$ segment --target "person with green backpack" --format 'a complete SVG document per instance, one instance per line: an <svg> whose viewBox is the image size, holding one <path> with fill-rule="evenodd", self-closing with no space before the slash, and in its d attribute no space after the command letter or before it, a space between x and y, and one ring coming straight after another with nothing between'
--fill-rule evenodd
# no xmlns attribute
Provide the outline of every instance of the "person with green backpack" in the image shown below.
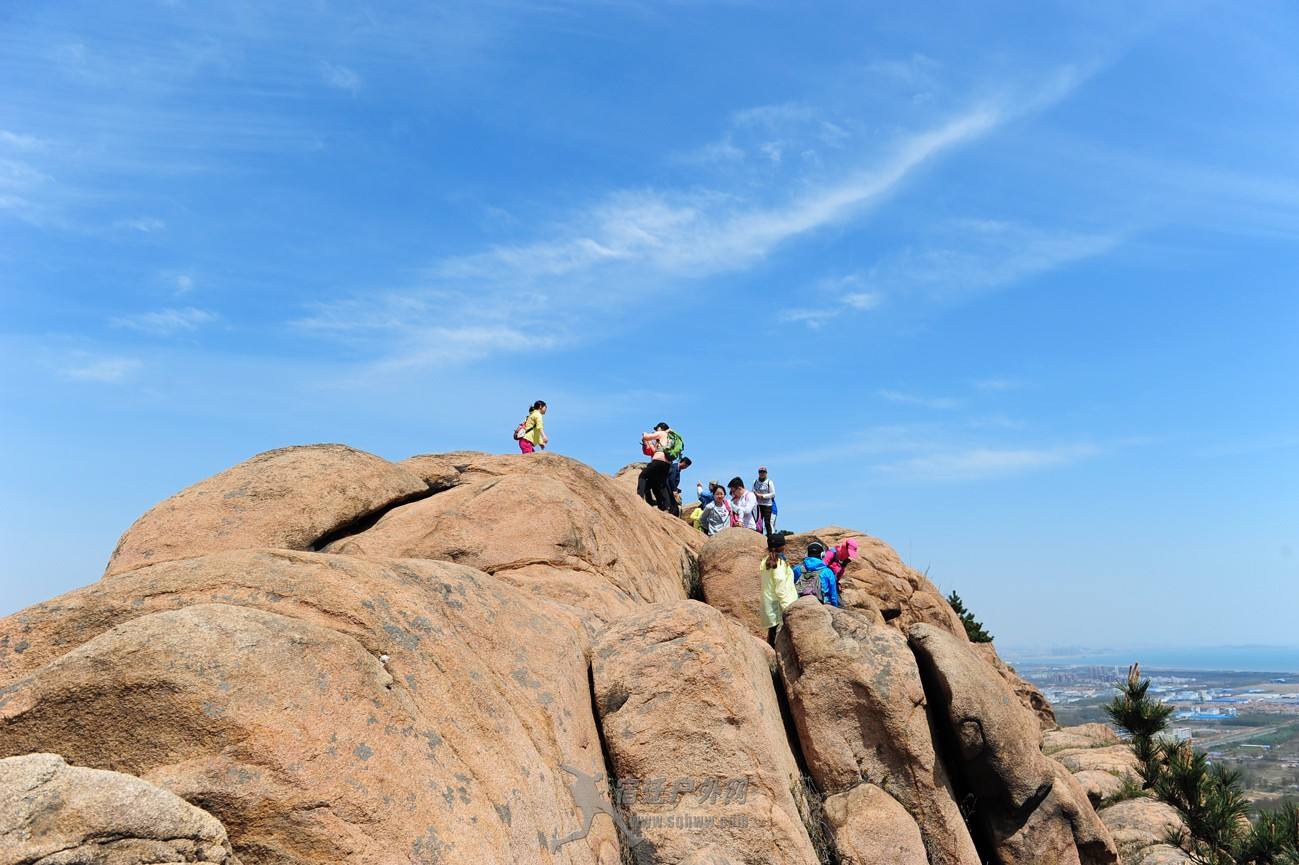
<svg viewBox="0 0 1299 865"><path fill-rule="evenodd" d="M673 459L669 454L673 445L673 434L667 422L660 422L653 431L642 434L642 451L652 459L642 472L641 478L644 482L645 498L650 505L669 512L680 513L668 485L669 476ZM676 436L676 442L683 447L680 436ZM680 448L676 455L680 456Z"/></svg>

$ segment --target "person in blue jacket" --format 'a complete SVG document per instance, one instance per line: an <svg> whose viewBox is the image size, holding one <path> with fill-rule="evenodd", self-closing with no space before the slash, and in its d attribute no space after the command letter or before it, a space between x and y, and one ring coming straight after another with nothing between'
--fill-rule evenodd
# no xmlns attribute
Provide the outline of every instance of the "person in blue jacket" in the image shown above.
<svg viewBox="0 0 1299 865"><path fill-rule="evenodd" d="M721 485L715 480L711 480L708 485L706 490L701 483L697 483L696 487L697 491L697 496L701 507L704 507L713 502L715 489Z"/></svg>
<svg viewBox="0 0 1299 865"><path fill-rule="evenodd" d="M799 596L812 595L823 603L838 607L842 606L838 591L837 579L832 570L824 563L825 545L818 541L814 541L807 547L807 554L802 563L794 568L795 587Z"/></svg>

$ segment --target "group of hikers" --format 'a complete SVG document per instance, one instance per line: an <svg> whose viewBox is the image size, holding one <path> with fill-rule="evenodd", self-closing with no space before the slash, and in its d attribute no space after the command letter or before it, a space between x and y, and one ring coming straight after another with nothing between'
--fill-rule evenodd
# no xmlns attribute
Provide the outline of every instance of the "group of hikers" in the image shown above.
<svg viewBox="0 0 1299 865"><path fill-rule="evenodd" d="M717 481L710 481L706 492L702 483L696 483L696 494L699 506L688 516L692 525L710 535L729 527L741 527L771 535L776 532L777 508L774 482L769 478L767 468L762 466L750 492L740 477L735 477L724 487ZM684 438L666 422L661 422L641 436L642 453L650 458L638 477L638 494L651 505L677 516L681 515L683 496L680 486L681 472L693 465L691 458L684 455Z"/></svg>
<svg viewBox="0 0 1299 865"><path fill-rule="evenodd" d="M767 536L767 553L761 561L762 600L761 605L763 623L768 629L768 639L772 640L787 608L801 597L812 596L822 603L842 607L839 591L839 579L847 565L858 556L858 544L855 538L848 538L833 546L828 546L820 540L811 540L806 549L806 554L800 564L791 567L785 555L786 537L784 533L777 532Z"/></svg>
<svg viewBox="0 0 1299 865"><path fill-rule="evenodd" d="M695 484L699 506L689 514L690 523L710 537L728 528L743 528L767 535L767 553L761 561L762 615L771 641L783 617L783 611L801 597L814 596L822 603L840 607L839 578L847 564L856 558L859 544L851 537L832 547L817 539L809 543L803 560L791 567L785 555L787 533L776 530L778 511L775 485L765 466L760 466L750 491L738 475L724 486L717 481ZM693 463L684 453L684 438L666 422L661 422L640 437L641 452L650 458L638 476L638 495L650 505L680 517L681 513L680 474ZM543 428L547 404L539 399L530 406L525 420L517 426L513 435L523 454L544 450L549 441Z"/></svg>
<svg viewBox="0 0 1299 865"><path fill-rule="evenodd" d="M747 528L770 536L776 534L778 508L775 497L775 486L768 474L767 467L760 467L752 490L747 490L741 477L734 477L724 486L717 481L710 481L706 491L701 482L695 485L700 508L690 514L692 524L710 536L726 528L733 527Z"/></svg>

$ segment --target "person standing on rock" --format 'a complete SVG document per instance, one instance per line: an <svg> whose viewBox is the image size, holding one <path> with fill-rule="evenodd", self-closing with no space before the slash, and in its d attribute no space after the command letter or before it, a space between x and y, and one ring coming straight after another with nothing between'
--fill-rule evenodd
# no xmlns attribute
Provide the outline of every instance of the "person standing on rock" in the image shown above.
<svg viewBox="0 0 1299 865"><path fill-rule="evenodd" d="M733 515L726 494L726 489L716 484L713 488L713 498L701 511L699 526L705 534L711 536L733 525Z"/></svg>
<svg viewBox="0 0 1299 865"><path fill-rule="evenodd" d="M775 531L775 516L773 508L775 497L775 489L774 482L768 476L768 469L764 466L760 466L758 470L758 476L753 485L752 490L757 499L760 516L764 532L769 536L773 535Z"/></svg>
<svg viewBox="0 0 1299 865"><path fill-rule="evenodd" d="M770 534L767 538L768 551L761 563L762 589L762 615L764 624L768 629L767 640L773 646L777 629L783 619L783 611L799 598L795 588L793 571L784 554L785 538L784 534Z"/></svg>
<svg viewBox="0 0 1299 865"><path fill-rule="evenodd" d="M644 498L649 504L665 511L671 511L673 499L668 486L668 481L671 464L668 454L670 444L669 425L665 422L661 422L650 432L644 433L641 438L643 451L652 457L642 474L645 484Z"/></svg>
<svg viewBox="0 0 1299 865"><path fill-rule="evenodd" d="M524 422L516 432L516 436L521 452L525 454L532 453L538 449L544 450L548 442L548 438L544 431L543 418L547 411L547 405L544 401L538 400L529 408L529 412Z"/></svg>
<svg viewBox="0 0 1299 865"><path fill-rule="evenodd" d="M733 516L733 525L761 532L758 505L758 501L755 495L746 489L741 478L735 477L729 482L730 498L729 502Z"/></svg>

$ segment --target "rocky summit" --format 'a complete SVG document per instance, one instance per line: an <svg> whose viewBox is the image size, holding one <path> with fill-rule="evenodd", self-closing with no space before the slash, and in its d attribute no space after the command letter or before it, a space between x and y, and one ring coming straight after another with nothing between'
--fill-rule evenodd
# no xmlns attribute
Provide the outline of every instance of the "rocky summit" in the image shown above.
<svg viewBox="0 0 1299 865"><path fill-rule="evenodd" d="M1132 768L1108 728L1058 729L1046 699L984 645L974 645L937 588L880 539L835 526L790 538L791 555L813 535L826 541L857 537L861 554L842 575L842 609L798 600L770 647L759 617L761 536L736 528L709 538L637 499L630 473L617 479L557 455L429 454L393 463L339 444L268 451L182 491L143 514L124 534L98 582L0 620L0 865L195 862L259 865L559 863L578 865L818 865L1102 865L1170 860L1161 829L1169 818L1125 802L1098 816L1095 807Z"/></svg>

